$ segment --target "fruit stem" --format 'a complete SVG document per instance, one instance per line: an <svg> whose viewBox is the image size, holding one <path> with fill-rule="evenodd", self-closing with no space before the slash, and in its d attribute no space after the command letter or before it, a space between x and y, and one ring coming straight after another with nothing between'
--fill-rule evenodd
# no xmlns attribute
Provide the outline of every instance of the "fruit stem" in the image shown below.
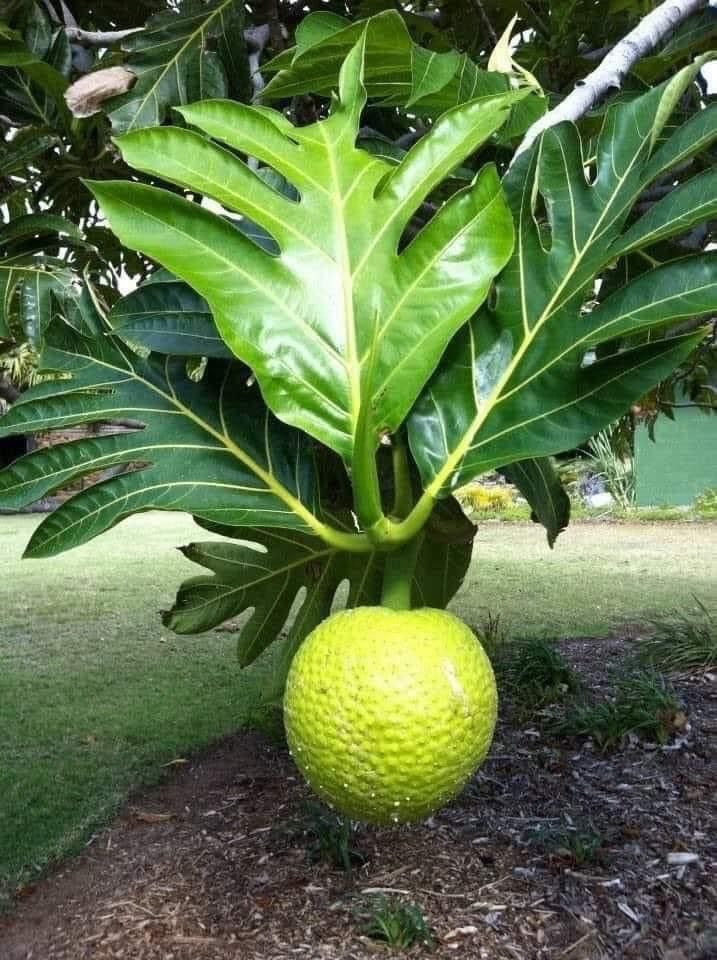
<svg viewBox="0 0 717 960"><path fill-rule="evenodd" d="M387 555L383 578L381 605L396 610L409 610L411 606L411 600L412 586L415 568L423 536L419 534L398 549Z"/></svg>

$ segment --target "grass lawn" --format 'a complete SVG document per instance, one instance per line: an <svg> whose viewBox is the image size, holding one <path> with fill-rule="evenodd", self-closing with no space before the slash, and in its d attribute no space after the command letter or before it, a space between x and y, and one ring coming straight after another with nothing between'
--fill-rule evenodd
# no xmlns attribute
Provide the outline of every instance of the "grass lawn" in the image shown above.
<svg viewBox="0 0 717 960"><path fill-rule="evenodd" d="M257 684L249 674L239 675L233 655L233 635L215 632L196 638L176 638L162 627L157 612L170 604L181 578L196 571L173 547L203 534L189 519L177 515L147 514L131 519L100 539L54 560L19 560L23 547L38 521L37 516L0 517L0 898L39 869L82 844L93 828L121 804L131 786L160 778L167 763L243 724ZM573 525L550 552L537 526L485 523L480 528L473 567L453 608L470 623L479 625L489 609L517 633L548 633L555 635L603 635L622 622L634 623L649 614L691 602L691 594L709 598L717 575L714 524Z"/></svg>
<svg viewBox="0 0 717 960"><path fill-rule="evenodd" d="M515 635L602 636L677 606L695 608L693 594L705 602L713 597L717 573L717 523L624 523L576 522L560 535L553 550L548 549L542 529L536 525L494 522L479 523L471 569L453 605L455 612L473 626L479 626L489 612L501 615L501 622Z"/></svg>

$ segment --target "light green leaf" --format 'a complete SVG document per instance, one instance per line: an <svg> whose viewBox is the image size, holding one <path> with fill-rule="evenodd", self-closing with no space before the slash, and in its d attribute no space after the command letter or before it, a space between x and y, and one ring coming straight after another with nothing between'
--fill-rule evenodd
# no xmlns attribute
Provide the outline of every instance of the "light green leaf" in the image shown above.
<svg viewBox="0 0 717 960"><path fill-rule="evenodd" d="M144 30L126 39L122 45L127 54L125 66L138 77L131 91L108 102L108 112L116 133L162 124L170 107L206 97L227 96L228 84L223 58L213 47L217 46L220 52L236 56L236 40L243 17L243 4L238 0L213 0L181 11L170 10L158 14L149 20Z"/></svg>
<svg viewBox="0 0 717 960"><path fill-rule="evenodd" d="M511 253L513 228L494 168L488 167L440 208L429 224L399 254L399 243L412 216L429 192L505 120L507 107L523 94L510 93L473 101L444 114L396 166L385 162L354 146L364 97L361 81L362 45L358 44L342 70L341 96L328 120L296 129L278 112L226 102L206 102L180 110L186 120L210 136L277 169L297 190L301 198L294 202L262 181L237 156L187 129L160 128L129 134L118 142L128 163L208 196L258 224L274 238L281 254L269 255L223 218L167 192L131 183L95 183L91 186L112 226L125 244L145 252L190 284L209 304L222 339L255 372L266 401L279 418L315 436L349 462L373 455L382 433L398 428L452 336L484 299L493 278Z"/></svg>
<svg viewBox="0 0 717 960"><path fill-rule="evenodd" d="M576 129L567 123L547 130L529 155L518 158L503 182L516 220L517 238L513 257L497 281L495 303L485 308L457 336L409 418L409 441L429 498L442 495L490 468L569 450L625 412L629 405L682 361L702 335L657 342L632 351L613 350L597 363L583 367L584 356L594 346L665 326L668 321L717 309L717 254L658 267L611 296L600 308L590 309L595 280L623 250L682 232L686 226L713 214L697 179L669 196L624 235L626 218L642 192L654 134L666 120L662 97L673 100L680 84L674 79L640 97L610 107L597 143L596 168L590 184L584 176L584 152ZM690 67L680 74L683 87L690 83L694 71Z"/></svg>

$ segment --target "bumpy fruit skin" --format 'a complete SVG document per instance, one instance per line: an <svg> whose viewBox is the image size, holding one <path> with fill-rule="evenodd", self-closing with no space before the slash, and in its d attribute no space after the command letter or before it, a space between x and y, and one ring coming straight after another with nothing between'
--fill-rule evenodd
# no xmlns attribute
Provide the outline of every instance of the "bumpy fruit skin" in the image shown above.
<svg viewBox="0 0 717 960"><path fill-rule="evenodd" d="M284 701L284 718L289 746L297 765L319 797L350 818L375 823L404 823L423 819L456 795L487 754L493 735L497 711L497 692L491 664L476 637L460 620L448 612L427 608L400 612L381 607L364 607L337 613L320 624L303 642L289 670Z"/></svg>

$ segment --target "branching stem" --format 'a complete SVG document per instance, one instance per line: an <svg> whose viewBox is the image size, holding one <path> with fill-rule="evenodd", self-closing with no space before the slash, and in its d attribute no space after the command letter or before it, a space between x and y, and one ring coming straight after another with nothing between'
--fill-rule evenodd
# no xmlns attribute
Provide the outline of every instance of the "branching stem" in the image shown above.
<svg viewBox="0 0 717 960"><path fill-rule="evenodd" d="M394 500L391 513L395 517L402 520L410 513L413 505L413 495L406 444L405 439L401 434L396 434L392 439L392 455L394 490Z"/></svg>

